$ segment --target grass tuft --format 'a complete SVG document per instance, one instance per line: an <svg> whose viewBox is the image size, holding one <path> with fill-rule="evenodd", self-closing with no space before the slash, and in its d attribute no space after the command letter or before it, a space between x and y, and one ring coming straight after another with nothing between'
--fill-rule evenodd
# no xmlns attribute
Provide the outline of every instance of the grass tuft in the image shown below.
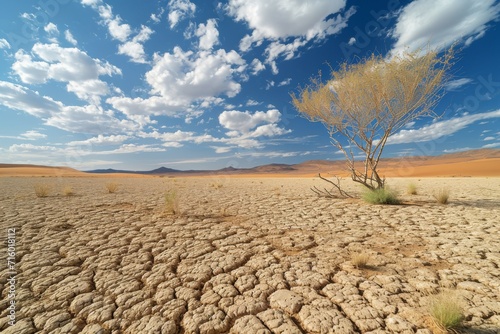
<svg viewBox="0 0 500 334"><path fill-rule="evenodd" d="M219 182L213 182L215 183L211 183L210 185L212 188L219 189L223 187L223 184Z"/></svg>
<svg viewBox="0 0 500 334"><path fill-rule="evenodd" d="M412 195L417 195L417 188L416 184L412 183L410 183L409 185L408 183L407 190L407 194Z"/></svg>
<svg viewBox="0 0 500 334"><path fill-rule="evenodd" d="M368 264L370 257L370 255L366 253L362 252L363 253L352 253L351 256L351 262L355 267L359 269L365 268L369 265Z"/></svg>
<svg viewBox="0 0 500 334"><path fill-rule="evenodd" d="M170 214L174 214L174 215L179 213L179 202L177 194L178 193L174 190L170 190L165 193L164 199L165 197L165 213Z"/></svg>
<svg viewBox="0 0 500 334"><path fill-rule="evenodd" d="M49 195L50 191L50 187L48 184L38 183L34 185L34 187L35 193L37 197L46 197Z"/></svg>
<svg viewBox="0 0 500 334"><path fill-rule="evenodd" d="M439 204L447 204L449 200L450 192L448 189L441 189L436 192L433 195L436 200Z"/></svg>
<svg viewBox="0 0 500 334"><path fill-rule="evenodd" d="M73 196L74 194L74 192L71 186L67 185L63 188L62 192L64 196Z"/></svg>
<svg viewBox="0 0 500 334"><path fill-rule="evenodd" d="M463 311L458 299L457 296L450 293L441 293L434 296L431 301L429 312L438 328L445 333L452 331L457 328L461 326L462 322L464 319Z"/></svg>
<svg viewBox="0 0 500 334"><path fill-rule="evenodd" d="M400 200L397 198L397 194L387 188L381 188L379 189L371 190L367 189L362 196L363 200L369 203L374 204L400 204Z"/></svg>
<svg viewBox="0 0 500 334"><path fill-rule="evenodd" d="M118 189L118 183L114 182L109 182L105 184L106 190L107 188L108 193L115 193Z"/></svg>

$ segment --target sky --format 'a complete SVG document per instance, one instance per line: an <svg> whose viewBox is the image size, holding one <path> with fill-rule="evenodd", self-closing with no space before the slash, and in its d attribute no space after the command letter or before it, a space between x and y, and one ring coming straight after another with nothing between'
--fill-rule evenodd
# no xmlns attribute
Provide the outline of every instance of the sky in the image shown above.
<svg viewBox="0 0 500 334"><path fill-rule="evenodd" d="M146 1L90 0L27 0L5 2L0 13L0 163L21 163L71 167L81 170L105 168L136 170L151 170L162 166L178 169L217 169L231 166L243 168L272 163L292 164L315 159L333 160L342 159L342 154L333 146L326 128L301 116L291 103L290 93L296 93L321 71L324 79L343 62L354 63L374 53L387 59L400 52L426 48L442 52L454 44L458 51L443 97L433 110L440 118L423 118L410 123L389 138L383 157L437 155L473 149L500 147L500 3L492 0L404 0L360 1L332 0L239 0L217 1L164 0Z"/></svg>

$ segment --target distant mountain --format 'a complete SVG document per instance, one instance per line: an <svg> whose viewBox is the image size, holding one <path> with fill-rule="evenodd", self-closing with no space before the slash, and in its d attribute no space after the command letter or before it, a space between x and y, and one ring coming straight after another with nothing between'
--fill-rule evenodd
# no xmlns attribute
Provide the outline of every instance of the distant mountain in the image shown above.
<svg viewBox="0 0 500 334"><path fill-rule="evenodd" d="M345 170L345 161L342 159L333 161L325 160L311 160L296 164L291 165L287 164L270 164L248 168L236 168L231 166L217 170L178 170L166 167L162 167L149 171L133 171L109 169L99 169L88 171L86 173L105 174L123 173L130 174L157 175L174 175L181 174L198 175L245 174L263 174L267 173L271 174L302 173L316 173L326 170ZM404 159L406 163L411 162L417 165L427 165L435 163L442 163L443 159L448 162L459 161L467 161L483 159L496 159L500 158L500 149L482 149L446 154L438 156L410 156L381 159L381 168L390 164L398 163Z"/></svg>

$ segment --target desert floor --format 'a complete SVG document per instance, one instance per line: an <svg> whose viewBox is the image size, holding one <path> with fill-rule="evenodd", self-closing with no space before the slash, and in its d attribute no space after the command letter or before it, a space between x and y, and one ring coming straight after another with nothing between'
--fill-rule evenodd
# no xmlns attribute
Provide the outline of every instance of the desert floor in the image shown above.
<svg viewBox="0 0 500 334"><path fill-rule="evenodd" d="M360 200L320 198L310 191L311 186L327 186L318 178L228 178L219 176L201 178L127 178L5 177L0 179L0 226L3 240L8 240L8 228L15 228L15 291L10 289L6 242L0 255L2 292L0 327L2 333L364 333L430 333L433 326L427 309L435 293L447 291L456 296L465 313L465 333L500 333L500 178L392 178L387 183L400 192L405 204L396 206L369 205ZM180 214L165 214L165 192L176 189ZM450 189L449 205L438 205L431 194L443 188ZM9 292L15 292L16 325L8 326ZM35 197L34 185L38 183L50 185L51 193L45 198ZM353 265L353 255L369 254L368 267L359 269ZM404 194L410 182L417 184L418 195ZM106 182L119 183L117 193L107 193ZM65 197L60 191L70 185L75 194ZM359 193L359 187L346 181L346 188Z"/></svg>

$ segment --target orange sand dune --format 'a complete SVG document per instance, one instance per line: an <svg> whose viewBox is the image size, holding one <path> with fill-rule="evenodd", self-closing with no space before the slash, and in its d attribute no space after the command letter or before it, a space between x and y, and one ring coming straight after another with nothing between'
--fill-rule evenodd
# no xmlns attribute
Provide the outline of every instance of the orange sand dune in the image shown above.
<svg viewBox="0 0 500 334"><path fill-rule="evenodd" d="M387 177L467 177L471 176L478 177L500 176L500 150L478 150L433 157L410 157L398 159L389 159L381 160L379 167L380 175ZM326 177L334 175L346 177L350 175L345 166L345 161L311 161L301 164L293 165L293 169L284 169L274 166L270 169L265 166L253 173L245 170L238 170L225 173L218 171L211 172L166 174L161 176L180 177L238 177L242 178L259 177L305 177L316 176L320 172ZM96 177L115 178L119 177L138 178L158 177L158 175L124 174L125 173L105 174L86 173L67 167L55 167L14 164L0 164L0 177L15 176L75 177ZM356 168L362 168L362 162L356 162Z"/></svg>
<svg viewBox="0 0 500 334"><path fill-rule="evenodd" d="M144 177L150 177L146 175L128 174L121 173L111 174L94 174L82 172L68 167L61 167L41 166L33 165L11 164L0 164L0 177L30 177L34 176L51 177L104 177L108 178L123 177L135 178Z"/></svg>

